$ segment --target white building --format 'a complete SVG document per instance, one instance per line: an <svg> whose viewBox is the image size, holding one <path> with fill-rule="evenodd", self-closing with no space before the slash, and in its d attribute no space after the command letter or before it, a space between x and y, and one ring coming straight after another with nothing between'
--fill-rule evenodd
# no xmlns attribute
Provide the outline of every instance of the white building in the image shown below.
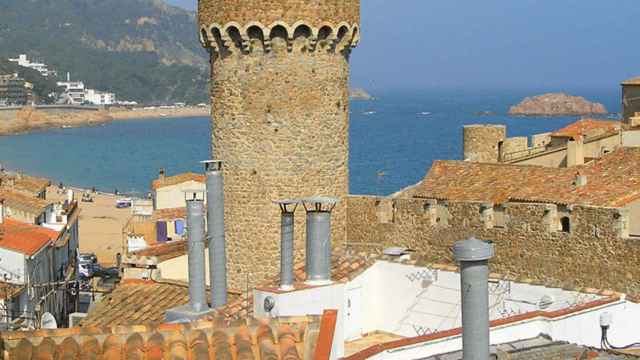
<svg viewBox="0 0 640 360"><path fill-rule="evenodd" d="M85 95L86 91L84 83L81 81L71 81L69 72L67 74L67 81L57 82L57 87L64 87L64 92L63 97L65 97L66 102L70 104L81 104L85 102Z"/></svg>
<svg viewBox="0 0 640 360"><path fill-rule="evenodd" d="M32 62L28 59L26 54L20 54L18 58L9 59L10 62L15 62L20 66L33 69L41 73L45 77L52 76L56 76L57 72L53 70L49 70L47 65L43 63Z"/></svg>
<svg viewBox="0 0 640 360"><path fill-rule="evenodd" d="M206 189L205 184L205 175L190 172L166 177L164 169L160 170L158 179L154 180L152 184L152 194L154 210L167 209L182 208L186 207L184 190L192 190L203 193Z"/></svg>
<svg viewBox="0 0 640 360"><path fill-rule="evenodd" d="M116 103L116 96L114 93L104 92L92 89L85 89L84 101L96 105L112 105Z"/></svg>

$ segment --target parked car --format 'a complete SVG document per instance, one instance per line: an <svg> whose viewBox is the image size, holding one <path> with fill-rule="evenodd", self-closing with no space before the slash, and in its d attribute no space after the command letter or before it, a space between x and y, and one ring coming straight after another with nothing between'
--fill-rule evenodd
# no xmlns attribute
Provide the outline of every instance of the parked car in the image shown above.
<svg viewBox="0 0 640 360"><path fill-rule="evenodd" d="M130 198L121 198L123 199L118 199L116 202L116 207L120 209L125 208L130 208L132 205L132 199Z"/></svg>
<svg viewBox="0 0 640 360"><path fill-rule="evenodd" d="M82 253L78 255L77 265L78 269L77 274L80 279L87 279L93 277L94 273L94 265L97 264L97 256L92 253Z"/></svg>

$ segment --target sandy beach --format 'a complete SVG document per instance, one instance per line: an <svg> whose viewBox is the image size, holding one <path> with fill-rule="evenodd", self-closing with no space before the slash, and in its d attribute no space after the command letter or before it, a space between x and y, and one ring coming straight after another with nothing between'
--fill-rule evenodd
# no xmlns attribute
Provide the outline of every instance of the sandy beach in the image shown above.
<svg viewBox="0 0 640 360"><path fill-rule="evenodd" d="M131 216L131 209L119 209L115 207L117 197L113 194L100 193L92 194L93 202L80 202L84 190L76 188L70 188L73 189L75 198L79 201L80 215L79 221L80 251L84 253L95 253L100 263L106 265L115 264L115 257L118 252L123 253L123 237L122 230ZM50 186L47 191L48 200L53 201L63 201L66 197L65 193L59 194L57 186Z"/></svg>
<svg viewBox="0 0 640 360"><path fill-rule="evenodd" d="M143 108L135 109L113 108L107 110L87 111L49 111L27 107L17 110L0 110L0 135L8 135L52 128L65 128L89 126L93 126L114 121L123 121L141 119L154 119L209 116L210 112L210 107L153 108Z"/></svg>

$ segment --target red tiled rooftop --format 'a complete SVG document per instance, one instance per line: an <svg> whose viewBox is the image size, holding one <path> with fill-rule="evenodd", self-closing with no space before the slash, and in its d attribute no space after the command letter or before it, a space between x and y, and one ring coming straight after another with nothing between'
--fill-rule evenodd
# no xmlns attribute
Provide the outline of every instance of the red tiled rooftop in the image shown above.
<svg viewBox="0 0 640 360"><path fill-rule="evenodd" d="M188 173L184 173L172 176L162 178L154 180L152 184L152 189L156 190L163 187L174 185L190 181L200 182L201 183L205 183L206 179L205 175L191 172L186 172Z"/></svg>
<svg viewBox="0 0 640 360"><path fill-rule="evenodd" d="M21 253L29 256L33 255L49 243L56 241L60 233L43 227L23 223L9 218L5 218L3 224L0 224L0 247Z"/></svg>
<svg viewBox="0 0 640 360"><path fill-rule="evenodd" d="M551 136L558 137L567 137L576 139L580 137L589 137L618 132L621 128L622 124L618 121L591 119L582 119L552 133Z"/></svg>
<svg viewBox="0 0 640 360"><path fill-rule="evenodd" d="M27 195L23 193L16 191L11 188L0 188L0 199L4 200L7 206L12 208L31 213L39 214L45 211L45 209L51 204L46 201L36 197Z"/></svg>
<svg viewBox="0 0 640 360"><path fill-rule="evenodd" d="M605 207L620 207L640 198L640 148L620 148L597 160L582 166L571 168L556 168L533 166L477 163L458 161L436 161L415 196L424 198L433 198L446 200L503 203L513 201L600 206ZM587 185L579 187L574 185L577 173L587 176Z"/></svg>
<svg viewBox="0 0 640 360"><path fill-rule="evenodd" d="M267 320L248 319L243 322L231 324L220 319L206 320L185 324L163 324L156 326L135 325L110 327L90 327L48 330L5 332L0 334L0 344L7 359L185 359L284 359L291 360L312 358L318 346L326 346L324 339L333 336L333 330L323 332L325 319L331 315L335 316L335 311L328 311L321 317L313 316ZM322 353L330 353L325 349L320 349ZM321 360L329 360L327 358L315 358Z"/></svg>

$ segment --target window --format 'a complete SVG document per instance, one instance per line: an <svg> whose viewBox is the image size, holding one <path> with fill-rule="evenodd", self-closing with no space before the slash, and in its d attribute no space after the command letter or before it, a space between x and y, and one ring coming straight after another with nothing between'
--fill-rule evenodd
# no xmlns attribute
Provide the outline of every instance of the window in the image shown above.
<svg viewBox="0 0 640 360"><path fill-rule="evenodd" d="M504 206L495 206L494 209L494 227L497 228L505 228L507 223L507 219L506 210Z"/></svg>
<svg viewBox="0 0 640 360"><path fill-rule="evenodd" d="M565 216L560 219L561 231L566 233L570 233L571 229L571 225L569 216Z"/></svg>

